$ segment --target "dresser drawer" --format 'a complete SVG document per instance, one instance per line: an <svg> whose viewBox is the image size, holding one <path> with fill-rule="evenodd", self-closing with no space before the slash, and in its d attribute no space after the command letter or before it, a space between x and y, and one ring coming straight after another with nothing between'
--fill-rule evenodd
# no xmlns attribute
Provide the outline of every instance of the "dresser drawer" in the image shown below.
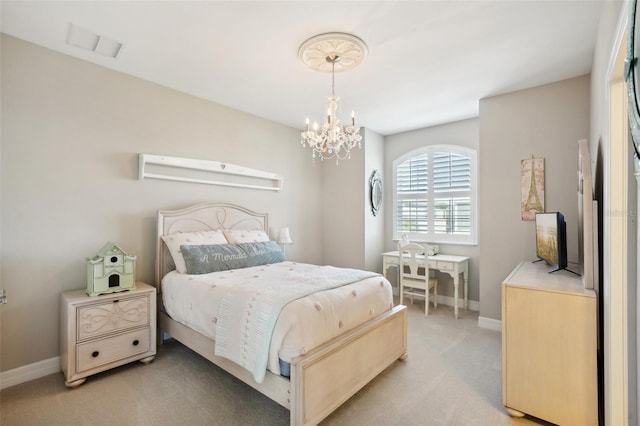
<svg viewBox="0 0 640 426"><path fill-rule="evenodd" d="M97 367L132 356L149 351L150 347L150 332L148 327L107 338L88 342L77 345L77 352L76 356L78 372Z"/></svg>
<svg viewBox="0 0 640 426"><path fill-rule="evenodd" d="M116 331L147 325L149 324L149 316L150 306L148 293L137 297L126 297L115 299L111 299L102 303L77 307L77 340L80 341L89 338L95 338Z"/></svg>

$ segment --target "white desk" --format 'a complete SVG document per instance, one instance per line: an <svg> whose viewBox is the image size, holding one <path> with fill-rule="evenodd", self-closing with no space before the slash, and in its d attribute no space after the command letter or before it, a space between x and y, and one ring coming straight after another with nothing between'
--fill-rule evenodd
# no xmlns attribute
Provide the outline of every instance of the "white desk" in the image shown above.
<svg viewBox="0 0 640 426"><path fill-rule="evenodd" d="M428 257L428 269L438 270L449 275L453 278L454 290L454 313L456 320L458 317L459 278L461 273L464 281L464 309L467 310L468 300L468 257L440 254ZM399 267L399 251L390 251L382 254L383 258L383 274L387 277L387 270L390 266L394 266L398 271ZM417 259L424 259L424 256L418 256Z"/></svg>

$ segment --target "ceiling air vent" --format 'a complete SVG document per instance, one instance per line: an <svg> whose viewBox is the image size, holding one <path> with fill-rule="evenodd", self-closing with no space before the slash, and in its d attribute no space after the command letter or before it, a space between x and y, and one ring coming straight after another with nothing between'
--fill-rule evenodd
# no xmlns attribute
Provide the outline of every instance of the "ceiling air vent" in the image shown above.
<svg viewBox="0 0 640 426"><path fill-rule="evenodd" d="M67 40L67 44L78 47L109 57L116 58L122 48L123 44L104 36L96 34L90 31L70 23L69 26L69 30Z"/></svg>

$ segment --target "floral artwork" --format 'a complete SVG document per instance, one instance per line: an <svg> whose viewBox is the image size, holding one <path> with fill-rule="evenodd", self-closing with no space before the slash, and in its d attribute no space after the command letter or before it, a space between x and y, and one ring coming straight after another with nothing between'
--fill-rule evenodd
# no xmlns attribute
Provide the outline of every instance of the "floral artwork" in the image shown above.
<svg viewBox="0 0 640 426"><path fill-rule="evenodd" d="M536 213L541 213L545 211L544 206L544 158L532 158L521 161L521 219L524 221L534 221Z"/></svg>

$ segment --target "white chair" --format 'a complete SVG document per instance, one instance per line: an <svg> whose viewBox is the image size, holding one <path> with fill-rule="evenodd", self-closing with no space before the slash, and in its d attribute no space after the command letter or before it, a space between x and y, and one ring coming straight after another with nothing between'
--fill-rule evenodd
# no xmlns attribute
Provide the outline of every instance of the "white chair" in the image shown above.
<svg viewBox="0 0 640 426"><path fill-rule="evenodd" d="M433 298L434 308L437 308L437 278L429 278L429 270L426 258L426 248L418 244L413 243L409 243L399 247L400 293L400 304L403 304L403 299L405 295L410 297L412 304L414 297L425 298L425 315L428 315L429 309L429 293L433 288ZM418 260L417 256L425 256Z"/></svg>

